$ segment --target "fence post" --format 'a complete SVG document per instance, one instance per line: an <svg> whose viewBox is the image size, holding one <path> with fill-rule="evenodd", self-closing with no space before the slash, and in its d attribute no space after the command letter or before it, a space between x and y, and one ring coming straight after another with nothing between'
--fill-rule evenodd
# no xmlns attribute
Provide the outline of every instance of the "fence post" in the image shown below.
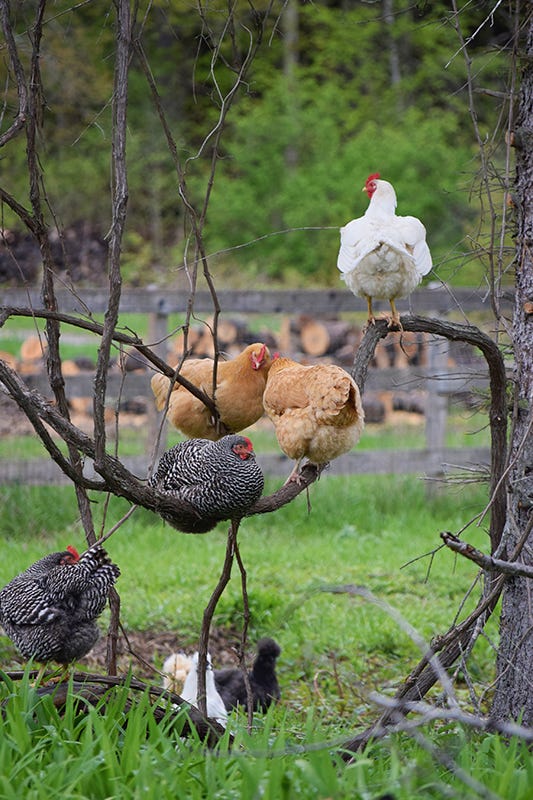
<svg viewBox="0 0 533 800"><path fill-rule="evenodd" d="M431 337L428 342L427 389L427 400L425 433L427 450L431 453L444 450L445 445L448 409L448 371L449 341L440 337ZM428 477L435 478L442 477L443 471L439 470L428 473ZM431 481L430 486L436 486Z"/></svg>
<svg viewBox="0 0 533 800"><path fill-rule="evenodd" d="M153 395L149 389L147 430L148 440L147 455L156 462L166 448L168 431L168 424L166 420L162 420L160 413L156 409ZM160 310L150 313L148 319L148 339L152 348L160 358L167 362L169 326L169 317L162 304ZM157 448L156 443L159 437Z"/></svg>

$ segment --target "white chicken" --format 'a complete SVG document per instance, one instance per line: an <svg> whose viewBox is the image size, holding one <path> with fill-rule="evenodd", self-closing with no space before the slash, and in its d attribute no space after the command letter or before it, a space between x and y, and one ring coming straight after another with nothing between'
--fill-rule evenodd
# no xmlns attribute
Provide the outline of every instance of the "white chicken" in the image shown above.
<svg viewBox="0 0 533 800"><path fill-rule="evenodd" d="M392 315L388 327L401 327L399 314L395 305L396 298L408 296L432 268L432 259L426 240L426 230L421 221L413 216L397 216L395 212L397 201L393 186L387 181L379 180L379 172L367 178L363 191L367 192L370 202L364 216L351 221L340 230L340 246L337 264L343 279L354 294L367 299L369 324L375 322L372 306L372 298L389 300Z"/></svg>
<svg viewBox="0 0 533 800"><path fill-rule="evenodd" d="M163 679L162 683L163 687L177 694L181 691L186 678L192 667L192 658L181 652L173 653L166 658L162 667Z"/></svg>
<svg viewBox="0 0 533 800"><path fill-rule="evenodd" d="M227 711L224 703L217 689L210 655L208 653L207 658L206 683L206 694L207 718L213 718L225 728L227 724ZM196 651L192 657L191 668L186 676L181 694L182 699L197 707L198 701L198 661L199 655Z"/></svg>

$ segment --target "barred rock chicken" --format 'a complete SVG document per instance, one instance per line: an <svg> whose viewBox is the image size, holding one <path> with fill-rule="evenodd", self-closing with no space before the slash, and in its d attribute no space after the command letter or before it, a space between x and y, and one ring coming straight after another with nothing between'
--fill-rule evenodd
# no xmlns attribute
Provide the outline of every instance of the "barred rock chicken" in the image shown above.
<svg viewBox="0 0 533 800"><path fill-rule="evenodd" d="M246 511L262 494L264 483L263 474L255 459L252 443L249 438L233 433L215 442L207 439L191 439L177 444L163 454L154 473L148 482L151 486L190 504L198 513L201 521L205 521L207 531L218 521L243 516ZM203 532L200 526L195 532Z"/></svg>
<svg viewBox="0 0 533 800"><path fill-rule="evenodd" d="M397 202L394 188L377 173L368 177L363 189L371 200L364 216L353 220L340 230L340 247L337 264L343 279L354 294L364 297L367 301L369 323L373 324L375 320L372 308L372 298L387 299L390 303L392 314L388 326L401 327L399 315L395 306L395 299L409 295L432 268L431 255L427 244L425 227L417 218L410 216L402 217L395 214Z"/></svg>
<svg viewBox="0 0 533 800"><path fill-rule="evenodd" d="M248 674L253 700L254 709L265 712L272 702L281 698L280 690L275 669L277 659L282 651L279 646L272 638L262 638L257 645L257 654L252 669ZM243 672L239 669L230 668L214 671L215 683L219 693L228 711L241 705L248 711L248 700Z"/></svg>
<svg viewBox="0 0 533 800"><path fill-rule="evenodd" d="M215 401L222 421L228 430L235 433L247 428L263 415L262 397L271 360L270 352L264 343L255 343L250 345L238 356L232 360L218 362ZM185 388L176 383L170 395L167 417L174 427L190 438L207 438L213 440L221 438L208 408ZM183 364L179 374L213 398L213 361L209 359L188 359ZM151 383L157 409L161 410L165 407L170 385L170 379L159 373L152 376Z"/></svg>
<svg viewBox="0 0 533 800"><path fill-rule="evenodd" d="M99 637L99 631L95 621L105 608L109 591L120 574L119 568L111 562L105 550L100 546L93 546L80 556L74 547L68 546L66 551L49 554L35 563L8 583L0 592L0 622L23 656L42 662L54 661L66 665L81 658L91 650Z"/></svg>
<svg viewBox="0 0 533 800"><path fill-rule="evenodd" d="M322 465L352 449L358 443L364 424L364 414L358 387L349 374L343 369L335 365L321 365L305 366L285 357L273 360L263 399L265 411L274 424L277 438L281 450L290 458L297 462L287 481L299 481L299 470L302 459L306 457L313 463Z"/></svg>
<svg viewBox="0 0 533 800"><path fill-rule="evenodd" d="M227 721L227 713L225 705L216 687L213 669L209 653L207 659L206 684L206 701L207 717L215 719L221 726L226 727ZM192 662L190 670L186 676L181 695L182 699L197 707L198 703L198 659L199 655L197 651L192 657Z"/></svg>

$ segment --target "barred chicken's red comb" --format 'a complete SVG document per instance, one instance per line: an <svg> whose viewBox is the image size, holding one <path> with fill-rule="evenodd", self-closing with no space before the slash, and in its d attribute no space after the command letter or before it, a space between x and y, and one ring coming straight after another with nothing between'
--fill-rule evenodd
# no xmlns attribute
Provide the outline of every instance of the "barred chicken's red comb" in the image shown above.
<svg viewBox="0 0 533 800"><path fill-rule="evenodd" d="M77 562L80 558L80 556L78 552L74 546L70 545L69 544L66 548L66 549L73 557Z"/></svg>

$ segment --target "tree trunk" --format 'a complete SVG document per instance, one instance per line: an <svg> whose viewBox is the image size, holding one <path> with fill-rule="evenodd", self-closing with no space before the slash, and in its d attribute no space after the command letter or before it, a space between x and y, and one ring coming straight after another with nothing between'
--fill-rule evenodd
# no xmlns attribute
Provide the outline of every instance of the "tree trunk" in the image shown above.
<svg viewBox="0 0 533 800"><path fill-rule="evenodd" d="M533 60L533 16L530 16L524 52L524 67L515 135L517 166L518 226L516 273L516 295L513 333L515 364L516 397L508 488L507 518L504 533L502 558L517 558L525 564L533 565L532 511L533 507ZM506 582L503 593L495 695L491 714L498 720L521 720L524 725L533 726L533 694L532 687L533 665L533 587L529 579L521 577L512 577Z"/></svg>
<svg viewBox="0 0 533 800"><path fill-rule="evenodd" d="M401 79L400 61L398 44L393 31L393 27L395 22L394 7L394 0L383 0L383 18L385 23L388 28L388 42L389 54L390 76L391 85L396 86L400 83Z"/></svg>
<svg viewBox="0 0 533 800"><path fill-rule="evenodd" d="M299 10L297 0L288 0L285 5L282 17L282 26L284 38L283 61L283 68L286 81L289 103L287 110L290 119L292 122L297 114L297 100L295 95L296 81L296 70L299 58ZM294 138L287 146L285 150L285 163L287 170L291 171L297 167L299 158L298 143Z"/></svg>

